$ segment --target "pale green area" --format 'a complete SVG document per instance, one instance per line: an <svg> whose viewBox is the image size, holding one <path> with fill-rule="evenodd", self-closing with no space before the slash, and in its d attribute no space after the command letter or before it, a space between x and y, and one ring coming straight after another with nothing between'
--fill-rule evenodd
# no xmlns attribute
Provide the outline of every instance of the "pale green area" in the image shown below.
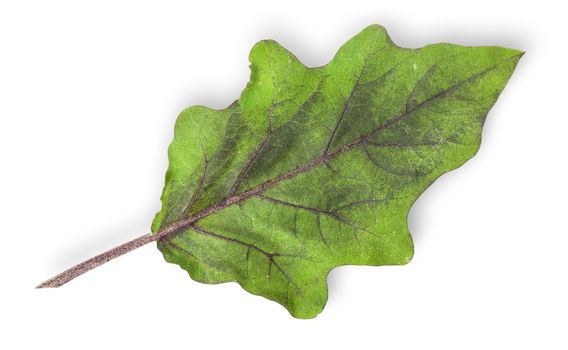
<svg viewBox="0 0 568 350"><path fill-rule="evenodd" d="M191 107L181 113L176 124L174 139L169 149L170 164L162 197L163 207L152 224L154 232L178 220L204 210L232 196L244 193L319 158L341 151L326 162L279 182L258 196L252 196L198 221L195 228L174 235L158 244L167 261L180 265L194 280L205 283L237 282L247 291L280 302L295 317L312 318L322 311L327 299L326 277L330 270L340 265L397 265L409 263L413 254L413 243L407 227L407 213L418 196L440 175L461 165L475 154L479 146L483 123L522 55L520 51L498 47L465 47L448 44L430 45L420 49L405 49L394 46L383 27L376 25L367 28L344 45L328 65L317 68L307 68L293 55L274 41L260 41L250 52L251 79L238 101L226 109L218 111L199 106Z"/></svg>

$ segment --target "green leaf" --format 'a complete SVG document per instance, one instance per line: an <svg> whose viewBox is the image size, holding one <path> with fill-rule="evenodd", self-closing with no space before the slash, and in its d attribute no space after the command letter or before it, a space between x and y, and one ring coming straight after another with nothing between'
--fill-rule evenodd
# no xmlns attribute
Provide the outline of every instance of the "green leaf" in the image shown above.
<svg viewBox="0 0 568 350"><path fill-rule="evenodd" d="M499 47L466 47L448 44L429 45L420 49L406 49L395 46L382 27L375 25L367 28L344 45L328 65L316 68L307 68L292 54L274 41L261 41L250 51L251 79L238 101L222 111L195 105L183 111L177 120L174 139L169 149L169 166L162 198L163 207L153 222L153 233L187 218L195 220L190 227L161 239L158 245L166 260L187 270L194 280L205 283L237 282L248 292L279 302L298 318L314 318L324 307L327 297L326 277L332 268L343 265L397 265L409 263L413 254L413 243L407 227L407 214L414 201L441 174L458 167L475 154L479 147L483 122L512 73L523 52Z"/></svg>

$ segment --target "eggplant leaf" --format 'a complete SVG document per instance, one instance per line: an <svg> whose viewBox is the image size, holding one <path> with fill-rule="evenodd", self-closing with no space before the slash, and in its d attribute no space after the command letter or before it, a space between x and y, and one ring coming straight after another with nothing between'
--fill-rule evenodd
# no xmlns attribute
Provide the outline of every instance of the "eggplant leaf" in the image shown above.
<svg viewBox="0 0 568 350"><path fill-rule="evenodd" d="M327 276L330 270L340 265L399 265L408 263L413 255L413 243L407 227L407 215L413 202L440 175L458 167L474 155L479 147L484 120L513 72L523 52L499 47L466 47L448 44L429 45L419 49L406 49L395 46L381 26L369 27L342 46L331 62L322 67L309 68L276 42L268 40L257 43L250 53L251 77L239 100L221 111L195 105L183 111L176 122L174 139L169 149L169 166L162 198L162 209L156 216L151 229L155 233L190 217L191 225L159 239L158 246L167 261L182 266L194 280L205 283L237 282L247 291L281 303L295 317L312 318L322 311L327 299Z"/></svg>

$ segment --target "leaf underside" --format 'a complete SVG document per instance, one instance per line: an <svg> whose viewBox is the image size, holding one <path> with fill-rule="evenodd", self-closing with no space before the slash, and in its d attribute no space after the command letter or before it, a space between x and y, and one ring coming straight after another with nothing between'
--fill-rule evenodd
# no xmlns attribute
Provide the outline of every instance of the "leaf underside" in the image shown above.
<svg viewBox="0 0 568 350"><path fill-rule="evenodd" d="M163 207L154 220L151 231L156 232L180 220L197 215L201 217L189 228L160 240L158 246L167 261L182 266L194 280L209 284L236 281L247 291L281 303L295 317L312 318L322 311L327 299L327 276L330 270L341 265L399 265L409 263L413 254L413 243L407 227L407 214L415 199L440 175L460 166L478 151L484 119L514 70L523 52L499 47L466 47L448 44L429 45L419 49L406 49L395 46L382 26L372 25L343 45L331 62L322 67L309 68L276 42L268 40L257 43L250 53L251 79L238 101L221 111L195 105L183 111L176 122L174 139L169 149L169 166L162 198Z"/></svg>

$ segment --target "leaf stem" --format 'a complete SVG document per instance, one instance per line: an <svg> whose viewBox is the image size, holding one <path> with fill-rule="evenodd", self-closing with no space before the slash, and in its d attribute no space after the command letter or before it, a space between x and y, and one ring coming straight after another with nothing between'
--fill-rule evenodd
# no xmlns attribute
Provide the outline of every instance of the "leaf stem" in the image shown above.
<svg viewBox="0 0 568 350"><path fill-rule="evenodd" d="M109 261L149 243L156 241L169 235L178 232L187 228L200 218L209 214L219 209L218 207L212 207L193 216L174 223L155 233L149 233L127 242L120 245L76 265L49 279L40 284L35 288L56 288L61 286L89 271Z"/></svg>
<svg viewBox="0 0 568 350"><path fill-rule="evenodd" d="M81 275L111 260L149 243L155 241L160 237L156 234L151 234L149 233L111 249L74 266L55 276L39 284L36 288L56 288L61 286Z"/></svg>

